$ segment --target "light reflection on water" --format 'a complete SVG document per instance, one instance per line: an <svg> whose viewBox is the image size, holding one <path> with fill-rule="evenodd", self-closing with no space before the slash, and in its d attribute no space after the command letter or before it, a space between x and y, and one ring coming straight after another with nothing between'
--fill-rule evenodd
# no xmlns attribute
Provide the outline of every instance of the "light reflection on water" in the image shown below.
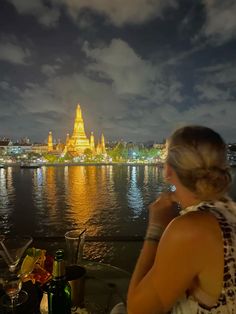
<svg viewBox="0 0 236 314"><path fill-rule="evenodd" d="M156 166L125 166L119 165L109 166L77 166L43 167L39 169L21 169L17 167L9 167L5 169L0 169L0 219L0 229L7 233L17 232L22 233L28 233L39 236L61 236L68 230L82 225L87 227L89 235L140 235L144 233L147 214L147 207L163 189L164 183L161 169ZM235 194L235 180L231 191Z"/></svg>
<svg viewBox="0 0 236 314"><path fill-rule="evenodd" d="M127 197L128 201L128 205L129 207L134 209L134 218L138 218L140 215L142 211L143 207L143 198L140 190L137 183L137 179L138 175L137 172L139 169L137 171L137 167L133 167L130 169L131 173L128 182L129 185ZM144 173L145 175L145 170Z"/></svg>
<svg viewBox="0 0 236 314"><path fill-rule="evenodd" d="M156 166L141 166L109 165L107 166L71 166L43 167L39 169L21 169L17 167L9 167L5 169L0 169L0 227L1 233L9 233L30 234L34 236L63 236L65 231L86 225L88 235L93 236L97 235L108 236L124 236L143 235L146 229L147 207L158 195L163 189L165 185L163 181L162 170ZM115 245L106 243L99 243L90 247L89 254L96 258L109 255L118 258L121 252L127 249L126 244L119 243ZM236 183L234 179L231 195L235 198Z"/></svg>
<svg viewBox="0 0 236 314"><path fill-rule="evenodd" d="M10 219L9 218L13 209L12 208L12 204L14 201L14 190L12 178L12 168L6 168L8 169L1 168L0 171L0 229L2 233L5 233L11 225Z"/></svg>
<svg viewBox="0 0 236 314"><path fill-rule="evenodd" d="M29 233L36 236L63 236L66 230L86 225L89 235L130 235L134 234L142 235L145 229L145 223L147 214L146 209L148 204L156 197L163 187L162 172L155 166L109 166L75 166L43 167L39 169L21 169L17 167L10 167L0 170L0 178L1 194L0 213L1 217L0 228L6 233Z"/></svg>

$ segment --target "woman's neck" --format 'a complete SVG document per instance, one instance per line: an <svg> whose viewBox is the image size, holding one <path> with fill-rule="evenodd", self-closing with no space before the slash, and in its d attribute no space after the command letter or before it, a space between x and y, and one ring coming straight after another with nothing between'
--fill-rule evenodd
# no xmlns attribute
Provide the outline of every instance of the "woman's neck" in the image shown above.
<svg viewBox="0 0 236 314"><path fill-rule="evenodd" d="M187 208L187 207L199 204L201 201L195 194L183 186L178 186L176 187L176 191L175 193L178 200L182 209Z"/></svg>

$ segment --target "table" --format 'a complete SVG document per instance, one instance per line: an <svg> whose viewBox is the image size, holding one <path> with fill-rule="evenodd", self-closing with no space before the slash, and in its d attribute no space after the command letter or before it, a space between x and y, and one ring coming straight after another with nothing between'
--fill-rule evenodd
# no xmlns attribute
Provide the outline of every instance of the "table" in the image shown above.
<svg viewBox="0 0 236 314"><path fill-rule="evenodd" d="M126 298L130 277L129 273L121 269L107 264L91 262L86 261L81 265L86 268L87 272L86 280L85 285L85 305L88 310L93 314L102 314L109 313L112 307L116 304L120 302L126 302Z"/></svg>
<svg viewBox="0 0 236 314"><path fill-rule="evenodd" d="M86 268L85 287L85 306L89 313L94 314L108 314L114 305L120 302L125 302L130 278L130 273L126 272L126 271L108 264L90 261L83 261L80 265ZM23 285L23 289L29 293L29 298L26 303L17 307L14 314L40 314L39 306L42 295L42 293L39 288L34 286L31 282L28 282ZM0 308L0 313L9 313L4 308Z"/></svg>

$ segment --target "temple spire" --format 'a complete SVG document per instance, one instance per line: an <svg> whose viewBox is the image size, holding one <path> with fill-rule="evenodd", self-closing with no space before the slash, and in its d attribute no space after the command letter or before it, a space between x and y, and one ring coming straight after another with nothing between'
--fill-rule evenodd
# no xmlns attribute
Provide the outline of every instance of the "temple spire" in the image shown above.
<svg viewBox="0 0 236 314"><path fill-rule="evenodd" d="M75 141L76 137L77 138L85 139L86 137L85 131L84 128L84 123L80 106L79 104L77 105L76 114L74 126L74 130L72 135L72 139L73 137Z"/></svg>
<svg viewBox="0 0 236 314"><path fill-rule="evenodd" d="M103 134L102 132L101 139L101 149L103 154L106 153L105 143L105 139Z"/></svg>
<svg viewBox="0 0 236 314"><path fill-rule="evenodd" d="M70 137L69 133L67 133L66 140L66 145L69 143Z"/></svg>
<svg viewBox="0 0 236 314"><path fill-rule="evenodd" d="M90 144L89 140L86 135L84 127L84 122L83 120L81 108L79 104L78 104L76 109L76 113L75 118L74 127L72 135L69 139L67 136L66 146L64 150L70 153L74 156L77 156L83 153L85 149L89 148L90 150Z"/></svg>
<svg viewBox="0 0 236 314"><path fill-rule="evenodd" d="M95 144L93 132L91 132L90 139L90 146L93 153L95 149Z"/></svg>
<svg viewBox="0 0 236 314"><path fill-rule="evenodd" d="M76 119L81 120L82 119L83 120L82 116L82 112L81 109L80 104L77 105L76 114Z"/></svg>
<svg viewBox="0 0 236 314"><path fill-rule="evenodd" d="M48 152L54 151L53 150L53 143L52 132L50 131L48 135Z"/></svg>
<svg viewBox="0 0 236 314"><path fill-rule="evenodd" d="M82 115L82 111L79 103L76 108L76 111L73 131L72 135L67 134L66 143L64 150L64 153L68 152L70 155L75 157L83 154L86 149L90 149L93 153L94 154L106 154L105 139L103 134L101 135L100 142L99 141L96 147L95 145L95 141L93 132L92 131L90 137L87 137L85 132L83 116Z"/></svg>

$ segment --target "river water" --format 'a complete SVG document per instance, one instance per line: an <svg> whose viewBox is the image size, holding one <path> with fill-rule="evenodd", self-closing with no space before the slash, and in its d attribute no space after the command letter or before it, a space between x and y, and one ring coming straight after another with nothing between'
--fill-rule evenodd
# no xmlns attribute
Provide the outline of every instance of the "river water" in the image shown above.
<svg viewBox="0 0 236 314"><path fill-rule="evenodd" d="M162 169L157 166L144 165L140 166L112 165L102 166L66 166L44 167L37 169L21 169L15 166L0 170L0 232L6 234L30 234L34 237L62 236L68 230L83 226L87 227L87 236L143 236L146 228L147 212L148 205L155 199L165 186L162 174ZM123 267L130 264L127 259L132 260L131 264L137 256L140 244L132 244L128 247L126 243L99 243L95 245L90 243L87 247L87 257L112 263ZM236 182L234 181L230 195L236 200Z"/></svg>

